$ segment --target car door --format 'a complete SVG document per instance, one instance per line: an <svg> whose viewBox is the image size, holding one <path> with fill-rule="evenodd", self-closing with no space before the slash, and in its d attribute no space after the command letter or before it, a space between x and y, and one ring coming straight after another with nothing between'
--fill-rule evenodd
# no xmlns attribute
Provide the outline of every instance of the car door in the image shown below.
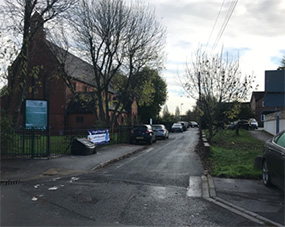
<svg viewBox="0 0 285 227"><path fill-rule="evenodd" d="M276 181L275 183L279 185L280 187L284 188L284 186L285 180L284 182L285 175L284 170L285 172L285 132L284 132L279 136L278 136L274 142L274 149L273 153L274 157L273 156L275 165L273 169L274 173L274 181Z"/></svg>

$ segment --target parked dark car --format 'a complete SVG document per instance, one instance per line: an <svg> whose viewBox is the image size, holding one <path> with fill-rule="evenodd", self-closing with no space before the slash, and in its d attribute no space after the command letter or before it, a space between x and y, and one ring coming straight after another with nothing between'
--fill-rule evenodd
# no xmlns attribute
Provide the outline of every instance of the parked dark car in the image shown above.
<svg viewBox="0 0 285 227"><path fill-rule="evenodd" d="M184 132L183 127L181 123L174 123L171 128L172 132L183 132L183 130Z"/></svg>
<svg viewBox="0 0 285 227"><path fill-rule="evenodd" d="M168 139L169 135L169 133L165 126L161 124L154 124L156 125L152 125L153 131L157 139L158 138Z"/></svg>
<svg viewBox="0 0 285 227"><path fill-rule="evenodd" d="M189 123L190 127L195 128L195 127L198 128L199 127L198 123L194 121L190 121Z"/></svg>
<svg viewBox="0 0 285 227"><path fill-rule="evenodd" d="M235 127L237 127L248 130L249 128L249 124L247 120L238 120L240 121L236 121L231 123L227 126L227 128L233 130L237 128Z"/></svg>
<svg viewBox="0 0 285 227"><path fill-rule="evenodd" d="M285 163L285 130L284 130L265 143L264 147L264 151L262 163L262 168L263 182L266 186L270 186L272 184L276 185L278 187L284 191L284 187L285 181L284 179L285 175L285 171L284 167Z"/></svg>
<svg viewBox="0 0 285 227"><path fill-rule="evenodd" d="M156 142L156 138L154 133L153 130L152 126L147 124L143 124L145 125L139 125L134 127L131 131L130 139L130 143L132 143L137 142L135 143L142 142L146 142L151 145L154 142Z"/></svg>
<svg viewBox="0 0 285 227"><path fill-rule="evenodd" d="M188 127L188 122L182 121L177 122L180 123L182 126L184 131L186 131Z"/></svg>

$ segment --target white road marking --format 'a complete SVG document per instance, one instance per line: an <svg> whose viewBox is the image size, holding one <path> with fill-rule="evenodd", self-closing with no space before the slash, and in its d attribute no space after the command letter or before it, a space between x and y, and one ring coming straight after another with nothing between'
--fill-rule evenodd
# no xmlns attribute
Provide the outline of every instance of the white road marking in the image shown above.
<svg viewBox="0 0 285 227"><path fill-rule="evenodd" d="M190 197L202 197L202 181L201 176L190 176L189 181L189 185L187 189L187 196Z"/></svg>

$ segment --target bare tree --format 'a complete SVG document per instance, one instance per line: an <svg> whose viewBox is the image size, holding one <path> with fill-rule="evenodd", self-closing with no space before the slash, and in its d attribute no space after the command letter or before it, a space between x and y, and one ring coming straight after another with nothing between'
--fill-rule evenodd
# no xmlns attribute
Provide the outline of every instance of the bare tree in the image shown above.
<svg viewBox="0 0 285 227"><path fill-rule="evenodd" d="M209 134L210 140L218 129L214 127L221 108L222 104L227 102L242 101L248 98L249 92L252 88L255 77L251 76L242 76L239 67L239 61L234 59L229 58L228 54L224 54L223 50L218 54L211 56L199 49L196 53L195 58L191 63L186 63L186 68L184 76L181 80L181 84L189 96L197 100L197 104L201 115L205 115L208 123Z"/></svg>
<svg viewBox="0 0 285 227"><path fill-rule="evenodd" d="M128 90L135 81L135 78L143 67L147 66L151 67L161 65L162 50L165 33L165 29L157 22L153 12L146 6L140 3L127 3L122 0L106 0L92 1L82 0L81 5L78 9L73 21L78 47L85 52L88 61L92 63L93 67L93 74L96 81L96 87L100 120L108 126L112 124L125 107L126 100L129 100ZM112 81L114 76L119 73L124 74L128 78L124 88L121 93L116 99L114 113L110 120L109 111L109 104L108 93L112 86Z"/></svg>
<svg viewBox="0 0 285 227"><path fill-rule="evenodd" d="M17 92L18 96L18 99L13 112L13 122L16 127L19 122L19 116L21 104L25 96L26 88L26 82L29 75L29 47L32 40L40 27L55 18L64 17L67 10L76 5L77 0L52 0L48 1L42 0L5 0L5 5L1 7L1 19L6 21L4 29L9 35L13 34L15 38L21 37L19 54L9 72L10 82L8 89L11 97ZM30 71L34 73L34 69ZM9 100L8 103L12 103Z"/></svg>

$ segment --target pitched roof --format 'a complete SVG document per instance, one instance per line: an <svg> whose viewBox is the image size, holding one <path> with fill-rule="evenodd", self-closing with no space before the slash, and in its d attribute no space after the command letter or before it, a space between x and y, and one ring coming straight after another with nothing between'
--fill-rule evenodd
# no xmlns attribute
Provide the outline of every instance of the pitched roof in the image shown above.
<svg viewBox="0 0 285 227"><path fill-rule="evenodd" d="M46 42L47 44L60 63L64 64L65 73L72 78L86 83L93 86L97 86L96 85L95 77L93 75L93 66L60 47L51 42L47 41Z"/></svg>
<svg viewBox="0 0 285 227"><path fill-rule="evenodd" d="M95 78L93 65L92 65L78 57L58 46L53 43L46 40L47 45L48 45L52 52L56 57L59 62L64 64L64 69L66 74L72 78L76 80L80 81L92 86L96 87L97 85ZM109 92L115 93L114 92L114 91L110 85L109 87Z"/></svg>

